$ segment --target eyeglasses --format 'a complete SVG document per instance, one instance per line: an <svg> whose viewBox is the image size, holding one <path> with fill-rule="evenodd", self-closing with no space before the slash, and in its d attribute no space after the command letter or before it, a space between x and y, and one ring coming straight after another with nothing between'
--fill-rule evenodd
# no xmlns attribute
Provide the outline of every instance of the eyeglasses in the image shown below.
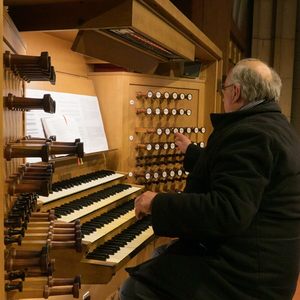
<svg viewBox="0 0 300 300"><path fill-rule="evenodd" d="M234 85L234 83L233 83L226 85L222 84L221 87L220 93L222 97L224 97L224 93L225 89L230 87Z"/></svg>
<svg viewBox="0 0 300 300"><path fill-rule="evenodd" d="M234 85L234 83L226 85L222 84L221 86L221 90L224 91L225 89Z"/></svg>

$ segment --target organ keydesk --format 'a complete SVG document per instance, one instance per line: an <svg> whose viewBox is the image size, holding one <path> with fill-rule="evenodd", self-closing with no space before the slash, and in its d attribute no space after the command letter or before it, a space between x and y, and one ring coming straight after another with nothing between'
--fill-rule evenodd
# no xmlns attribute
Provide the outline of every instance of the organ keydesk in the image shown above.
<svg viewBox="0 0 300 300"><path fill-rule="evenodd" d="M45 1L42 5L47 14L41 17L38 0L24 2L6 0L13 21L5 13L3 94L5 106L0 108L3 123L0 144L6 155L0 162L1 197L5 200L0 204L5 226L0 234L7 244L0 252L1 282L8 293L0 292L0 298L6 300L24 297L49 297L55 294L69 293L57 299L66 300L78 295L78 289L73 278L79 274L85 290L91 290L92 299L103 300L118 288L127 275L124 268L147 260L154 248L163 241L154 238L150 219L146 218L137 222L134 216L133 201L145 188L158 191L183 190L186 173L181 168L183 156L174 147L174 132L184 132L195 142L203 146L211 129L208 120L209 113L219 111L222 103L217 95L218 81L221 76L222 52L169 1L160 0L90 1ZM104 126L111 151L90 154L83 159L83 165L79 165L73 157L55 158L51 157L67 150L82 157L83 150L77 145L59 145L50 140L34 142L24 138L24 110L40 108L51 113L55 111L55 103L47 95L42 99L25 98L26 88L41 90L95 96L99 99ZM4 250L12 248L32 252L38 251L44 243L50 248L50 260L55 258L55 273L40 276L35 280L16 270L5 271L3 258ZM185 78L180 70L187 60L201 62L200 74L194 78ZM101 72L102 61L90 59L85 60L81 53L126 68L124 72ZM54 210L56 220L40 220L34 215L24 220L19 210L47 213ZM39 167L25 164L23 153L27 151L32 155L41 157L45 162L42 173ZM58 278L68 278L68 288L64 289L60 286ZM35 186L41 185L38 197L31 181L36 179ZM50 164L55 160L55 171L49 174ZM49 276L57 278L53 287L48 280ZM65 28L72 37L63 38ZM119 25L129 34L124 36L119 29ZM19 196L25 188L30 194ZM83 21L78 32L78 20ZM96 283L97 287L85 284ZM127 24L119 24L122 19ZM80 18L83 11L86 15ZM134 39L135 44L129 44Z"/></svg>
<svg viewBox="0 0 300 300"><path fill-rule="evenodd" d="M6 284L8 299L20 299L24 297L40 297L47 298L53 295L73 295L76 299L79 295L79 284L71 279L74 274L80 275L80 283L87 284L107 284L120 269L124 269L128 262L154 240L154 236L149 217L137 222L134 211L134 198L143 191L144 186L126 183L127 173L98 168L106 166L105 161L112 154L98 154L96 158L88 156L81 165L77 165L77 158L65 158L56 160L53 175L52 192L48 196L35 196L34 199L36 212L32 212L26 219L26 225L22 230L12 229L21 227L19 223L5 232L11 236L7 244L14 243L13 247L9 248L6 255L6 277L25 277L21 274L16 274L20 266L24 268L31 267L26 272L25 282L18 279L10 279ZM26 164L22 168L40 169L42 165ZM54 286L50 286L48 282L55 270ZM24 207L21 200L15 203L16 208ZM39 251L45 244L50 251L43 252ZM60 282L67 278L69 283L67 287ZM65 267L66 257L68 262L68 268ZM42 169L49 170L50 166ZM41 259L42 252L45 259Z"/></svg>
<svg viewBox="0 0 300 300"><path fill-rule="evenodd" d="M76 273L81 274L82 283L105 283L109 282L117 270L121 268L148 243L154 239L154 235L148 219L137 222L134 211L134 198L142 192L144 187L139 185L129 184L125 182L127 174L115 171L107 170L102 170L76 176L69 179L53 183L53 194L48 197L38 197L37 204L42 212L55 210L56 221L61 222L70 222L80 219L82 236L82 252L68 255L70 268L56 268L56 275L62 277L70 277L70 274ZM58 265L63 262L67 254L66 250L55 249L52 254ZM98 256L94 254L103 251L109 247L110 256ZM120 243L120 246L115 246L114 250L108 245ZM55 172L60 172L58 167Z"/></svg>

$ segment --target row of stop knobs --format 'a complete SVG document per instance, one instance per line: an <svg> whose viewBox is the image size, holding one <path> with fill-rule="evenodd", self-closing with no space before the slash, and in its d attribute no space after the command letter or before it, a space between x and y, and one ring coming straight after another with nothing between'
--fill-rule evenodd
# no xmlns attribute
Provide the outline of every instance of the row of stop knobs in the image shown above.
<svg viewBox="0 0 300 300"><path fill-rule="evenodd" d="M150 90L145 93L137 93L137 94L136 98L140 100L148 100L146 99L153 100L157 100L155 99L162 100L186 100L190 101L194 98L193 97L191 93L184 94L186 93L168 92L162 92L158 91L154 92Z"/></svg>
<svg viewBox="0 0 300 300"><path fill-rule="evenodd" d="M185 133L189 134L193 133L197 134L200 133L204 134L206 131L205 127L166 127L148 128L144 128L140 127L135 129L135 132L138 133L156 134L160 136L163 135L167 135L167 136L171 134L180 133L184 134Z"/></svg>
<svg viewBox="0 0 300 300"><path fill-rule="evenodd" d="M136 114L154 115L159 116L159 115L170 116L177 116L175 115L185 116L183 115L191 116L192 112L192 110L190 109L178 108L180 109L174 108L162 108L158 107L154 108L149 107L145 108L137 108L136 110Z"/></svg>
<svg viewBox="0 0 300 300"><path fill-rule="evenodd" d="M136 149L143 149L147 151L160 150L174 150L176 149L176 145L175 142L159 142L157 143L141 143L136 145ZM204 148L204 142L200 142L199 144L195 143L196 144L200 146L202 148Z"/></svg>
<svg viewBox="0 0 300 300"><path fill-rule="evenodd" d="M152 180L161 180L163 181L177 179L185 179L187 176L186 172L180 167L181 168L172 168L168 169L168 168L162 170L158 170L152 171L154 170L142 171L138 171L133 174L129 174L129 175L133 175L137 178L141 178L147 181Z"/></svg>

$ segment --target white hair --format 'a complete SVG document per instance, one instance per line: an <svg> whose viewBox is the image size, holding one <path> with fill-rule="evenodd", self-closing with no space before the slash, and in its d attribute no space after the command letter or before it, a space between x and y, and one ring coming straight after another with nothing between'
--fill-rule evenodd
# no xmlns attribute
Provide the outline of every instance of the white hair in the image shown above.
<svg viewBox="0 0 300 300"><path fill-rule="evenodd" d="M241 97L246 100L250 102L266 99L266 100L278 102L279 100L282 83L280 78L276 71L263 62L257 59L252 58L248 58L240 61L234 66L229 75L233 83L238 83L241 87ZM268 78L263 77L259 72L246 63L250 61L255 61L260 62L266 66L270 71L271 76Z"/></svg>

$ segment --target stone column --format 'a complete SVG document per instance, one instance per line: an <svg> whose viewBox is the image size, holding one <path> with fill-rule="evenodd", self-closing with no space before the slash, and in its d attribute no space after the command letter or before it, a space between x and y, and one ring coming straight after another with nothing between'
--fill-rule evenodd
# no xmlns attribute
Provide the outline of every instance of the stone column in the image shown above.
<svg viewBox="0 0 300 300"><path fill-rule="evenodd" d="M298 0L296 30L295 38L294 67L294 71L292 97L292 105L291 118L291 122L296 129L299 134L300 134L300 0Z"/></svg>
<svg viewBox="0 0 300 300"><path fill-rule="evenodd" d="M295 30L296 24L297 0L254 0L253 27L252 56L259 58L271 65L278 72L282 79L283 86L280 101L280 105L284 114L290 119L291 115L293 77L294 59Z"/></svg>
<svg viewBox="0 0 300 300"><path fill-rule="evenodd" d="M253 20L252 43L252 57L259 58L267 63L272 65L273 61L273 50L274 46L273 33L274 27L273 23L274 17L274 7L273 0L254 0L253 15Z"/></svg>
<svg viewBox="0 0 300 300"><path fill-rule="evenodd" d="M280 103L283 112L290 120L291 114L292 98L293 80L294 58L296 24L297 4L297 0L277 0L276 17L275 31L274 50L274 63L273 65L275 69L279 74L282 80L282 87Z"/></svg>

